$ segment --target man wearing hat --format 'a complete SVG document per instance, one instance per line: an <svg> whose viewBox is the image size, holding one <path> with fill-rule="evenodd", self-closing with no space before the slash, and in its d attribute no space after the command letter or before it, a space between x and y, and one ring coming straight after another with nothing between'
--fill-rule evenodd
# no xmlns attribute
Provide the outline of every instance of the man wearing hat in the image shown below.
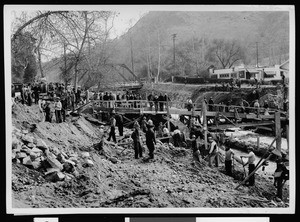
<svg viewBox="0 0 300 222"><path fill-rule="evenodd" d="M248 160L244 165L244 166L248 164L249 164L249 171L248 175L250 175L253 170L254 172L255 167L255 163L254 165L255 159L255 155L253 151L254 151L253 147L248 147L248 155L242 155L239 157L244 158L242 157L248 158ZM255 174L254 174L249 178L248 183L249 186L253 186L255 183Z"/></svg>
<svg viewBox="0 0 300 222"><path fill-rule="evenodd" d="M212 162L215 161L215 166L218 167L218 147L215 141L212 137L213 136L209 136L208 139L208 141L210 144L209 157L209 166L212 167Z"/></svg>
<svg viewBox="0 0 300 222"><path fill-rule="evenodd" d="M110 125L111 127L108 140L109 142L112 136L114 142L116 143L117 142L116 140L115 129L116 125L115 112L116 111L112 110L112 115L110 119Z"/></svg>
<svg viewBox="0 0 300 222"><path fill-rule="evenodd" d="M146 133L147 129L147 123L146 116L144 116L141 122L141 128L144 133Z"/></svg>
<svg viewBox="0 0 300 222"><path fill-rule="evenodd" d="M102 154L103 150L103 145L104 133L105 135L104 130L104 125L101 125L99 131L99 137L100 141L97 148L100 154Z"/></svg>
<svg viewBox="0 0 300 222"><path fill-rule="evenodd" d="M56 121L57 123L61 123L62 121L62 116L61 118L62 112L61 114L62 107L61 100L60 102L60 97L56 97L54 105L55 113Z"/></svg>
<svg viewBox="0 0 300 222"><path fill-rule="evenodd" d="M47 122L51 122L51 112L50 105L50 101L46 101L44 109L45 115L45 121Z"/></svg>
<svg viewBox="0 0 300 222"><path fill-rule="evenodd" d="M139 159L138 158L143 156L140 135L140 127L137 121L135 121L134 126L134 130L131 136L131 137L133 140L135 155L135 159Z"/></svg>
<svg viewBox="0 0 300 222"><path fill-rule="evenodd" d="M146 133L146 144L149 150L149 159L154 159L154 152L155 146L153 145L157 143L156 142L154 131L154 126L152 121L151 119L151 123L149 119L148 124L148 126L147 124L148 129Z"/></svg>
<svg viewBox="0 0 300 222"><path fill-rule="evenodd" d="M193 160L197 162L200 162L200 152L197 145L196 137L194 134L190 137L192 138L191 144L193 153Z"/></svg>

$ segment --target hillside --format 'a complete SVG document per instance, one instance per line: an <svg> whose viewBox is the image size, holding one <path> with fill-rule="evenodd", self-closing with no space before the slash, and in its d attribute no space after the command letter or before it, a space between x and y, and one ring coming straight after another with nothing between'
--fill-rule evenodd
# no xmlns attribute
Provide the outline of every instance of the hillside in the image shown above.
<svg viewBox="0 0 300 222"><path fill-rule="evenodd" d="M165 74L170 73L173 62L173 47L172 34L176 33L177 58L180 67L182 54L192 53L192 44L194 44L194 52L197 56L200 63L203 63L202 69L206 69L210 64L205 61L205 55L209 50L209 46L214 39L218 39L233 40L242 45L247 58L243 63L256 64L256 41L258 45L259 62L269 65L285 61L288 57L289 47L289 17L288 12L272 11L274 12L261 11L234 12L194 11L189 12L177 11L151 11L145 15L124 35L113 41L113 51L108 63L123 63L131 68L131 45L130 41L132 40L132 46L134 66L135 73L144 77L147 77L147 65L149 62L153 73L157 73L158 55L158 38L160 39L161 63L161 72ZM59 80L58 75L59 69L54 60L44 64L46 74L51 81ZM190 66L194 66L194 58L190 55L184 62ZM130 78L130 74L125 70L124 75ZM196 73L192 69L189 73Z"/></svg>

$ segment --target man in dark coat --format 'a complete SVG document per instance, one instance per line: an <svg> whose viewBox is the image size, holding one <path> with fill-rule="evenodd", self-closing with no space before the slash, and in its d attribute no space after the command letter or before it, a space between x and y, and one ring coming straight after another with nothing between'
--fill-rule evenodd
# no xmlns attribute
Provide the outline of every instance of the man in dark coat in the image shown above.
<svg viewBox="0 0 300 222"><path fill-rule="evenodd" d="M160 111L163 111L164 105L164 97L161 93L158 98Z"/></svg>
<svg viewBox="0 0 300 222"><path fill-rule="evenodd" d="M147 98L150 106L151 111L152 110L153 104L153 100L154 98L152 94L150 93Z"/></svg>
<svg viewBox="0 0 300 222"><path fill-rule="evenodd" d="M146 144L149 150L149 159L154 159L154 152L156 141L154 131L154 127L153 123L149 123L151 124L148 124L148 129L146 133Z"/></svg>
<svg viewBox="0 0 300 222"><path fill-rule="evenodd" d="M118 127L119 135L122 136L123 136L123 123L124 125L123 116L121 114L117 114L119 115L116 115L116 123Z"/></svg>
<svg viewBox="0 0 300 222"><path fill-rule="evenodd" d="M212 98L211 96L208 102L209 103L208 107L208 111L213 111L214 109L213 104L214 106L214 102Z"/></svg>
<svg viewBox="0 0 300 222"><path fill-rule="evenodd" d="M48 101L46 101L45 108L44 107L45 117L45 121L47 122L51 122L51 115L50 102Z"/></svg>

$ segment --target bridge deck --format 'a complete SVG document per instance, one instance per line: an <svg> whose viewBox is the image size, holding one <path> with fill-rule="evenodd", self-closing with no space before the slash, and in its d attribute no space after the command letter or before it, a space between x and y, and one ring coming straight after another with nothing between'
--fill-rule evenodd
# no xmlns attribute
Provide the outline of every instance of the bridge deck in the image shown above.
<svg viewBox="0 0 300 222"><path fill-rule="evenodd" d="M93 107L94 110L99 111L111 112L114 109L116 113L129 114L150 114L154 115L159 114L173 114L191 116L191 115L196 116L202 116L202 112L201 109L197 108L193 110L189 111L187 109L172 107L173 106L167 107L167 102L164 102L164 108L161 112L159 108L156 113L154 106L150 107L149 101L144 100L122 101L100 101L98 100L84 105L78 109L79 112L83 111L87 107ZM258 109L253 107L246 107L253 112L252 113L238 112L237 113L238 109L233 109L234 111L229 112L207 111L206 114L207 118L214 118L218 115L221 119L225 117L229 119L243 119L259 121L266 120L275 120L275 114L264 115L263 113L264 109L262 108ZM282 120L288 119L285 117L281 117ZM260 111L258 115L256 114L257 110ZM230 106L231 108L234 106Z"/></svg>

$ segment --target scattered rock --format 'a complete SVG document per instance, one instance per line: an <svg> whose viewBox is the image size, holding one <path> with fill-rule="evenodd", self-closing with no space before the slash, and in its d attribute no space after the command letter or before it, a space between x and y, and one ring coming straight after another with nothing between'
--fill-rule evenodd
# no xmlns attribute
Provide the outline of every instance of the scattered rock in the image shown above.
<svg viewBox="0 0 300 222"><path fill-rule="evenodd" d="M22 138L23 141L27 143L33 143L33 137L28 135L23 135Z"/></svg>
<svg viewBox="0 0 300 222"><path fill-rule="evenodd" d="M81 155L83 158L87 158L91 156L90 155L89 152L82 152Z"/></svg>
<svg viewBox="0 0 300 222"><path fill-rule="evenodd" d="M59 172L59 169L55 168L48 168L46 172L45 171L45 175L51 174L51 173L55 172Z"/></svg>
<svg viewBox="0 0 300 222"><path fill-rule="evenodd" d="M31 149L30 149L26 146L22 146L21 152L23 152L27 154L28 155L30 155L31 151Z"/></svg>
<svg viewBox="0 0 300 222"><path fill-rule="evenodd" d="M23 165L32 166L31 156L30 158L30 156L26 156L25 159L24 157L22 161Z"/></svg>
<svg viewBox="0 0 300 222"><path fill-rule="evenodd" d="M90 166L88 167L93 166L94 166L94 164L92 160L86 159L84 165L85 167Z"/></svg>
<svg viewBox="0 0 300 222"><path fill-rule="evenodd" d="M110 157L109 160L110 161L115 164L118 163L118 159L114 157Z"/></svg>
<svg viewBox="0 0 300 222"><path fill-rule="evenodd" d="M63 154L61 153L60 152L57 156L58 161L63 164L64 162L65 164L66 160Z"/></svg>
<svg viewBox="0 0 300 222"><path fill-rule="evenodd" d="M58 148L54 147L52 147L51 150L52 153L57 156L60 152Z"/></svg>
<svg viewBox="0 0 300 222"><path fill-rule="evenodd" d="M49 164L54 168L56 168L60 170L64 169L63 168L63 165L58 161L52 153L48 153L47 157L46 159Z"/></svg>
<svg viewBox="0 0 300 222"><path fill-rule="evenodd" d="M34 169L37 169L41 167L41 161L37 159L36 160L32 162L32 165Z"/></svg>
<svg viewBox="0 0 300 222"><path fill-rule="evenodd" d="M42 149L43 151L47 149L48 149L48 145L41 139L37 140L37 142L36 147Z"/></svg>
<svg viewBox="0 0 300 222"><path fill-rule="evenodd" d="M73 161L69 161L67 160L63 165L63 170L66 172L70 173L74 171L75 170L74 165L76 165L71 162Z"/></svg>
<svg viewBox="0 0 300 222"><path fill-rule="evenodd" d="M38 153L41 155L43 152L41 149L35 147L31 149L31 152Z"/></svg>
<svg viewBox="0 0 300 222"><path fill-rule="evenodd" d="M16 158L21 159L25 158L26 156L27 158L27 154L24 152L19 152L16 154Z"/></svg>
<svg viewBox="0 0 300 222"><path fill-rule="evenodd" d="M45 179L52 182L55 182L64 180L65 176L66 175L61 172L57 172L55 171L51 173L50 173L45 176Z"/></svg>
<svg viewBox="0 0 300 222"><path fill-rule="evenodd" d="M30 155L30 159L33 161L39 157L40 156L39 153L31 152Z"/></svg>
<svg viewBox="0 0 300 222"><path fill-rule="evenodd" d="M78 159L74 156L75 157L71 157L70 156L69 161L73 161L71 162L75 163L75 165L78 164Z"/></svg>
<svg viewBox="0 0 300 222"><path fill-rule="evenodd" d="M27 147L32 148L34 147L34 144L33 143L29 143L28 142Z"/></svg>

